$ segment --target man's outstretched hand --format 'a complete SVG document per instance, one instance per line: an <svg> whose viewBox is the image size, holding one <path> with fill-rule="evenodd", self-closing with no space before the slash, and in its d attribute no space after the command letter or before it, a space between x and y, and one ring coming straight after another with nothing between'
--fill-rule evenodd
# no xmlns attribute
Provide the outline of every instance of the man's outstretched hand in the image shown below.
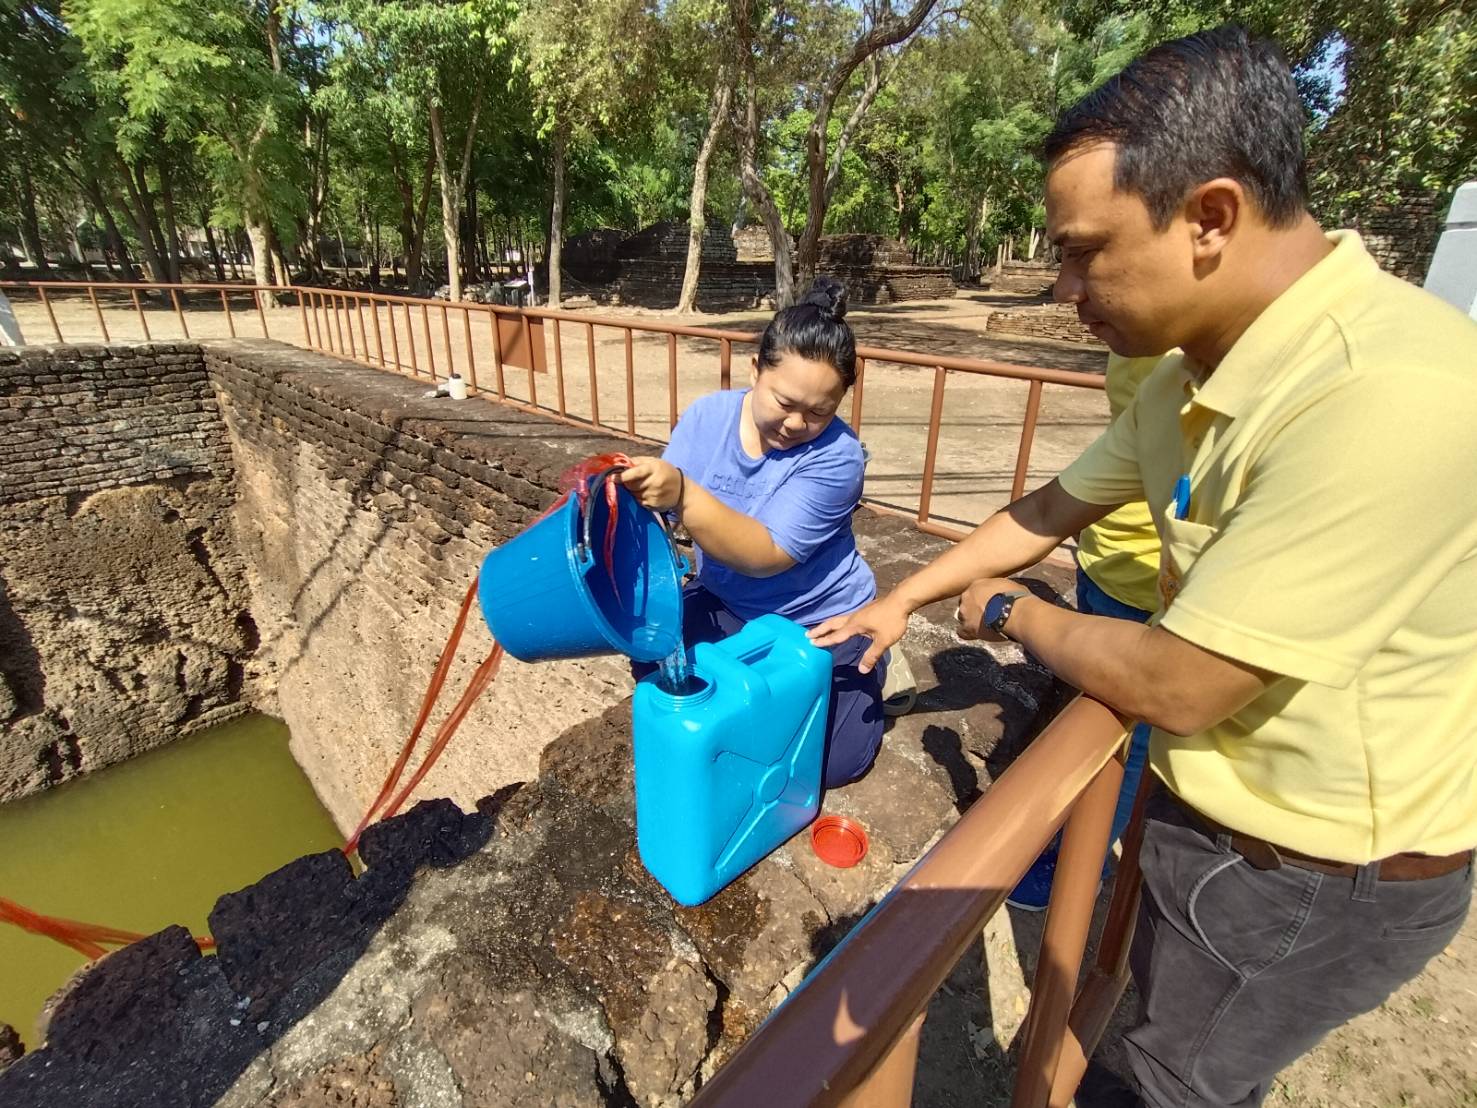
<svg viewBox="0 0 1477 1108"><path fill-rule="evenodd" d="M812 628L808 634L812 643L819 647L834 646L856 636L871 638L871 645L862 656L858 668L862 674L870 672L887 649L903 637L907 629L909 610L890 596L875 601L848 615L833 617Z"/></svg>

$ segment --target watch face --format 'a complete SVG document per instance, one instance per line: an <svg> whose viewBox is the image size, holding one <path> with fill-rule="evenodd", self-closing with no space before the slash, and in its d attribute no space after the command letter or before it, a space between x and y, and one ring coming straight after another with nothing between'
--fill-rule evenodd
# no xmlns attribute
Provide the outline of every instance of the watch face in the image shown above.
<svg viewBox="0 0 1477 1108"><path fill-rule="evenodd" d="M1006 598L1003 594L995 594L987 602L983 613L982 624L992 630L999 632L998 624L1004 612Z"/></svg>

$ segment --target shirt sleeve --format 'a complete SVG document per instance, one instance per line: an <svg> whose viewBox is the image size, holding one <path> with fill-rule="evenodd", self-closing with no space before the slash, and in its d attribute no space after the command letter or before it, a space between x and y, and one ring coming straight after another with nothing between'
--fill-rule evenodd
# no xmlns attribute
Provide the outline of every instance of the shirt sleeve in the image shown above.
<svg viewBox="0 0 1477 1108"><path fill-rule="evenodd" d="M698 432L699 424L704 422L704 411L699 406L703 402L699 400L688 408L671 431L668 443L661 454L663 459L685 472L699 470L706 453L699 455L697 448L702 436Z"/></svg>
<svg viewBox="0 0 1477 1108"><path fill-rule="evenodd" d="M1057 479L1067 494L1085 502L1098 505L1120 505L1145 498L1138 456L1139 410L1142 390L1127 405L1108 427Z"/></svg>
<svg viewBox="0 0 1477 1108"><path fill-rule="evenodd" d="M850 517L859 504L864 480L864 462L860 444L850 437L839 438L831 449L817 451L798 466L754 516L768 529L774 542L797 563L804 563L829 539L841 529L850 526Z"/></svg>
<svg viewBox="0 0 1477 1108"><path fill-rule="evenodd" d="M1477 476L1477 384L1454 382L1450 376L1367 373L1307 406L1280 430L1249 468L1243 496L1204 543L1161 625L1198 646L1289 677L1343 689L1458 562L1477 551L1477 518L1470 487Z"/></svg>

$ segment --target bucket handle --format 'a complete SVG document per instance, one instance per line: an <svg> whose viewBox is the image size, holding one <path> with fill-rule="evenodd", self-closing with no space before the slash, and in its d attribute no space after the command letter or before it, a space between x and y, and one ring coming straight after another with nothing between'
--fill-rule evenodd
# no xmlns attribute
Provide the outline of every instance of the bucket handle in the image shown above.
<svg viewBox="0 0 1477 1108"><path fill-rule="evenodd" d="M597 490L603 489L607 480L630 467L623 465L614 465L598 472L587 481L587 494L579 506L581 538L577 553L582 562L592 560L594 547L592 537L593 517L592 502ZM680 551L668 521L664 515L653 510L651 514L658 524L668 544L675 565L680 573L691 568L686 558Z"/></svg>

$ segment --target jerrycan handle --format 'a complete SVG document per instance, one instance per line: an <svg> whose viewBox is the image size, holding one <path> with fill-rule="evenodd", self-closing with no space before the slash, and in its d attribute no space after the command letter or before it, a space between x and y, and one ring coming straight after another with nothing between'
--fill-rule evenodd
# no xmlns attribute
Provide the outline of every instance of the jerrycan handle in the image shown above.
<svg viewBox="0 0 1477 1108"><path fill-rule="evenodd" d="M587 492L580 507L581 540L577 548L577 554L582 564L587 565L593 563L594 549L592 538L593 514L591 507L597 489L602 489L609 478L630 467L617 465L601 471L591 477L586 487ZM666 517L661 513L652 510L651 514L657 522L667 542L679 578L692 572L691 563L679 550Z"/></svg>

